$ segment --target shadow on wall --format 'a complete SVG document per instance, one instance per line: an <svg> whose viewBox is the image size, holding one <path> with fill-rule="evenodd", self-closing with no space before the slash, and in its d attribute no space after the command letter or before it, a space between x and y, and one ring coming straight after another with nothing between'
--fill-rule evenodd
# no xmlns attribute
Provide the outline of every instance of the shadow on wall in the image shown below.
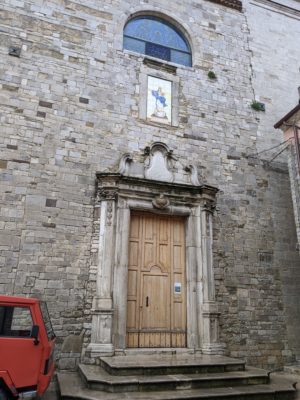
<svg viewBox="0 0 300 400"><path fill-rule="evenodd" d="M72 334L66 337L62 345L61 351L59 354L58 368L61 370L76 370L78 364L80 360L85 330L82 330L79 335Z"/></svg>

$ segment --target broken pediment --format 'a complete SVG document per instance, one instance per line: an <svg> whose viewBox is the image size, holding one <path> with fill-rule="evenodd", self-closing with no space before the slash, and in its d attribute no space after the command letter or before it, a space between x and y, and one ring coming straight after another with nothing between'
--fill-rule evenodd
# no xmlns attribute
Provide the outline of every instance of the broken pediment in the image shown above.
<svg viewBox="0 0 300 400"><path fill-rule="evenodd" d="M137 161L134 160L131 154L127 153L122 156L119 165L119 173L125 176L140 178L156 181L160 181L164 182L173 183L187 184L196 186L200 186L197 169L193 164L185 165L173 155L173 151L169 149L167 145L161 142L155 142L150 146L145 148L143 155L143 162Z"/></svg>

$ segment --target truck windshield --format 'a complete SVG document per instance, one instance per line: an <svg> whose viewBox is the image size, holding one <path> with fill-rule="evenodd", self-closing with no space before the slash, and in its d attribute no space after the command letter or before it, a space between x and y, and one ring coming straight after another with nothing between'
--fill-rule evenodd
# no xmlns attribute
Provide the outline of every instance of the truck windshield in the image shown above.
<svg viewBox="0 0 300 400"><path fill-rule="evenodd" d="M49 314L47 306L48 305L44 302L40 302L40 307L42 314L46 330L48 338L48 340L53 340L51 339L55 338L55 334L53 330Z"/></svg>

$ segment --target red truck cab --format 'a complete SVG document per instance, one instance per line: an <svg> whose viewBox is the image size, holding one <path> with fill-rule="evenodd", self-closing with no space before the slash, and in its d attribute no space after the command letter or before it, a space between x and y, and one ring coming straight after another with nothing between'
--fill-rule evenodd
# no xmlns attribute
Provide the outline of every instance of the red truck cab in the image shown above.
<svg viewBox="0 0 300 400"><path fill-rule="evenodd" d="M38 398L45 392L51 380L54 370L54 362L53 357L55 341L55 335L53 331L47 308L46 303L36 299L19 297L6 296L0 295L0 400L24 398Z"/></svg>

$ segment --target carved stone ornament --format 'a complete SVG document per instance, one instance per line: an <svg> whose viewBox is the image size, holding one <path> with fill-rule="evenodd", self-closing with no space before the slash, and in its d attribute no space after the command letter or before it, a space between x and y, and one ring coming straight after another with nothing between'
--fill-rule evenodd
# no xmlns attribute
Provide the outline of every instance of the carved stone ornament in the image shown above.
<svg viewBox="0 0 300 400"><path fill-rule="evenodd" d="M119 164L119 170L118 172L123 175L128 175L129 171L130 165L131 164L133 160L132 156L128 153L125 153L121 158Z"/></svg>
<svg viewBox="0 0 300 400"><path fill-rule="evenodd" d="M203 203L203 207L202 210L205 211L206 211L213 214L216 209L216 202L214 201L210 201L208 200Z"/></svg>
<svg viewBox="0 0 300 400"><path fill-rule="evenodd" d="M112 201L110 201L107 203L106 220L106 224L107 226L111 226L112 222L113 210L113 205Z"/></svg>
<svg viewBox="0 0 300 400"><path fill-rule="evenodd" d="M101 187L103 188L99 188L97 192L97 202L106 201L116 200L117 199L118 189L114 188L105 188Z"/></svg>
<svg viewBox="0 0 300 400"><path fill-rule="evenodd" d="M159 209L163 209L167 208L170 204L170 200L168 198L163 195L165 194L161 194L154 199L153 199L152 203L154 207L155 208Z"/></svg>
<svg viewBox="0 0 300 400"><path fill-rule="evenodd" d="M174 178L172 171L170 171L170 163L172 155L166 145L162 143L155 143L151 148L149 158L150 158L149 163L149 167L145 171L145 177L148 179L156 180L160 181L173 182Z"/></svg>
<svg viewBox="0 0 300 400"><path fill-rule="evenodd" d="M197 186L201 185L199 181L197 168L191 164L184 167L180 160L173 155L173 151L169 149L167 145L161 142L154 142L151 146L147 146L138 161L134 161L132 156L128 153L125 153L120 159L118 171L121 175L171 183L179 183Z"/></svg>
<svg viewBox="0 0 300 400"><path fill-rule="evenodd" d="M197 168L193 165L191 164L187 166L183 169L187 172L190 173L190 180L192 184L196 186L200 185L200 181L199 183Z"/></svg>

